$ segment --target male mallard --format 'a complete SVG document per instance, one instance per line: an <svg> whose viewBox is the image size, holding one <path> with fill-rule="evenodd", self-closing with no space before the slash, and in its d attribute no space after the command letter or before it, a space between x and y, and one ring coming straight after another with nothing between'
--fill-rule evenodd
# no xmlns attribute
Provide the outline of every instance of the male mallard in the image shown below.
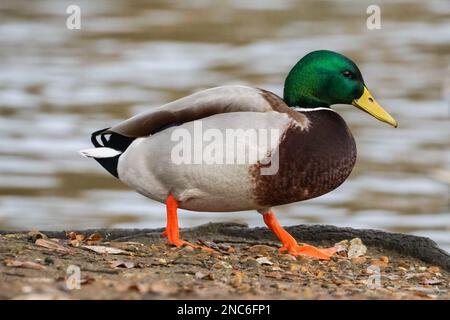
<svg viewBox="0 0 450 320"><path fill-rule="evenodd" d="M92 142L96 148L80 151L84 155L96 159L105 169L125 183L147 197L166 204L167 210L167 225L164 234L171 245L180 246L187 245L196 246L180 239L177 218L177 208L199 211L237 211L254 209L261 213L266 224L282 242L281 252L286 251L293 255L305 254L321 259L329 259L335 252L335 248L321 249L306 245L300 245L277 221L271 207L318 197L336 188L346 180L354 165L356 157L355 141L345 122L330 106L336 104L351 104L377 118L396 127L397 121L379 106L366 87L359 69L351 60L340 54L324 50L309 53L294 66L285 80L283 99L269 91L241 86L222 86L199 92L135 116L112 127L97 131L92 134ZM214 152L209 151L213 161L202 159L208 147L196 146L196 141L214 143L229 132L239 132L245 135L245 139L240 139L236 147L241 152L235 152L234 145L215 144ZM257 142L252 132L280 132L272 145ZM255 150L259 156L244 163L237 161L243 154L250 157L250 150ZM179 157L189 157L193 153L192 163L179 161ZM179 142L182 135L193 137L194 142L188 140ZM204 134L198 138L199 127Z"/></svg>

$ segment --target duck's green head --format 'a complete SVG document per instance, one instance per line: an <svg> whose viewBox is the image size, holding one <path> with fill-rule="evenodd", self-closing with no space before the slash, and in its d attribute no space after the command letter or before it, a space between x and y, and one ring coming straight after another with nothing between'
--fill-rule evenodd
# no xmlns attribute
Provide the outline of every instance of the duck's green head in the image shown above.
<svg viewBox="0 0 450 320"><path fill-rule="evenodd" d="M284 92L284 99L287 104L292 107L296 106L304 108L308 108L329 107L334 104L351 104L370 114L376 118L397 127L397 123L394 118L387 113L376 101L372 96L366 87L361 73L355 63L348 58L336 52L324 50L312 52L303 57L292 69L289 73L285 81Z"/></svg>

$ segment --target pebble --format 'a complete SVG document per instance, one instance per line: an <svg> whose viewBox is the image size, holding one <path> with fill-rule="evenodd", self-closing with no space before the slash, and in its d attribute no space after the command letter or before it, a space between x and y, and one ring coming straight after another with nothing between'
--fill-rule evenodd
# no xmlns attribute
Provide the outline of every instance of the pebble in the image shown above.
<svg viewBox="0 0 450 320"><path fill-rule="evenodd" d="M367 260L368 259L364 256L358 256L360 257L356 257L351 259L351 263L355 265L359 265L364 264Z"/></svg>
<svg viewBox="0 0 450 320"><path fill-rule="evenodd" d="M359 257L365 255L367 251L367 247L362 243L361 239L357 238L355 238L350 241L350 245L347 254L350 259Z"/></svg>
<svg viewBox="0 0 450 320"><path fill-rule="evenodd" d="M187 245L185 246L181 249L181 251L188 252L194 252L195 249L191 246Z"/></svg>
<svg viewBox="0 0 450 320"><path fill-rule="evenodd" d="M426 270L429 272L434 273L438 273L440 272L440 268L436 266L431 266Z"/></svg>

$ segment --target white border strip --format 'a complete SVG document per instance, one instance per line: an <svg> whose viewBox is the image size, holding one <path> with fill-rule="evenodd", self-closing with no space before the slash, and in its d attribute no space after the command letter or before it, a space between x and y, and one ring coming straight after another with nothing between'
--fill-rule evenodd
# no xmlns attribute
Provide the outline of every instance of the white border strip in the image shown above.
<svg viewBox="0 0 450 320"><path fill-rule="evenodd" d="M310 112L315 111L326 110L334 112L337 112L333 110L333 109L325 107L311 108L304 108L298 107L294 107L292 108L296 111L303 112Z"/></svg>

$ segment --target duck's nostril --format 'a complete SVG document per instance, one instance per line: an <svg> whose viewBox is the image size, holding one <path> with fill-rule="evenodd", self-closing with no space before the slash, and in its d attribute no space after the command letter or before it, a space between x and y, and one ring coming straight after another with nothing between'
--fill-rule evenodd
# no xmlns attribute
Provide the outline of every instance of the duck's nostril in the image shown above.
<svg viewBox="0 0 450 320"><path fill-rule="evenodd" d="M371 102L373 102L374 101L372 97L370 97L367 99Z"/></svg>

